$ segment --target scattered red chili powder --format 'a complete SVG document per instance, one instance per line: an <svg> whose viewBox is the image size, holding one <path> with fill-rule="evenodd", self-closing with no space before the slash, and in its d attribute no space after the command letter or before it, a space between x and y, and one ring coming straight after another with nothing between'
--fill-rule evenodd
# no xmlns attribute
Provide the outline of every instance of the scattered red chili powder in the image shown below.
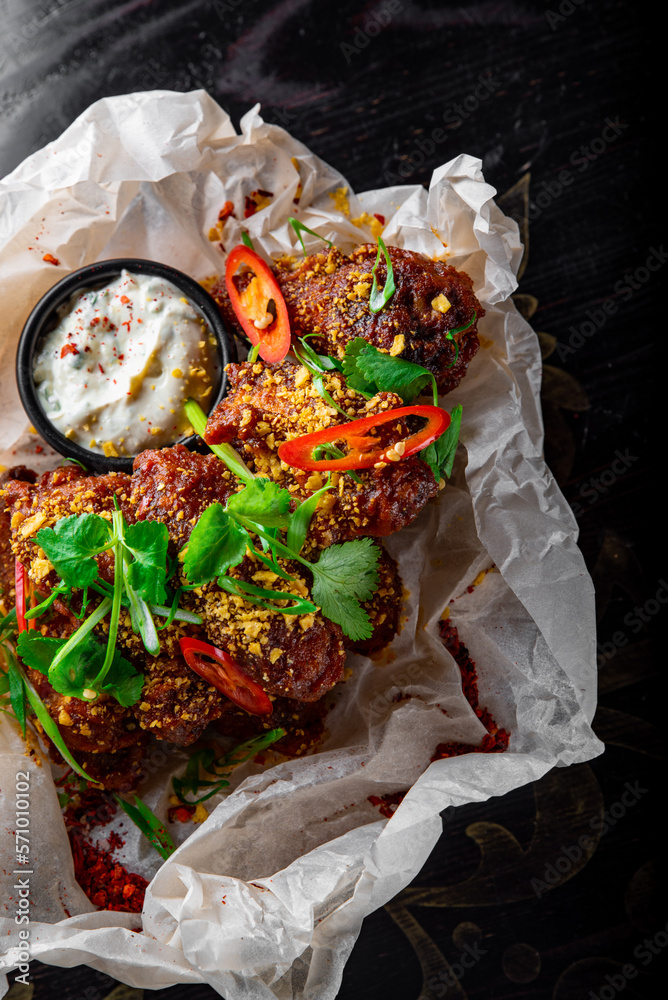
<svg viewBox="0 0 668 1000"><path fill-rule="evenodd" d="M121 848L125 843L116 831L110 831L107 838L107 850L84 839L92 828L106 825L117 812L117 805L111 796L99 788L87 787L82 789L67 787L73 782L79 782L75 775L69 774L62 784L71 796L64 810L64 816L73 856L75 877L90 901L99 909L129 912L141 912L147 881L141 876L129 872L114 859L112 852Z"/></svg>
<svg viewBox="0 0 668 1000"><path fill-rule="evenodd" d="M113 858L110 852L102 849L84 840L83 834L78 829L70 829L68 833L73 854L75 875L77 881L90 901L99 909L126 912L140 912L143 906L145 892L148 882L143 877L129 872Z"/></svg>
<svg viewBox="0 0 668 1000"><path fill-rule="evenodd" d="M485 709L479 707L478 679L475 663L470 657L468 649L461 642L456 627L448 620L441 620L439 628L441 640L456 662L461 673L463 694L487 731L480 746L452 742L438 744L431 761L469 753L497 753L505 751L508 746L510 735L507 731L499 728L491 714ZM368 801L373 805L378 807L383 816L390 818L407 793L407 790L381 796L369 796ZM393 697L393 702L400 702L413 696L400 692Z"/></svg>
<svg viewBox="0 0 668 1000"><path fill-rule="evenodd" d="M78 355L79 351L75 345L71 343L67 343L61 348L60 357L61 359L69 354Z"/></svg>
<svg viewBox="0 0 668 1000"><path fill-rule="evenodd" d="M245 197L245 203L244 218L248 218L255 214L260 206L264 207L262 203L273 197L273 192L258 189L253 191Z"/></svg>
<svg viewBox="0 0 668 1000"><path fill-rule="evenodd" d="M55 266L59 266L60 261L50 253L46 253L43 257L43 260Z"/></svg>
<svg viewBox="0 0 668 1000"><path fill-rule="evenodd" d="M379 807L380 814L390 819L407 793L407 790L388 794L381 797L372 795L368 797L368 801L373 805Z"/></svg>
<svg viewBox="0 0 668 1000"><path fill-rule="evenodd" d="M485 709L479 706L478 684L477 673L474 661L470 658L468 649L460 640L456 627L447 619L441 621L439 628L441 640L456 661L462 677L463 693L477 716L488 732L479 746L457 743L444 743L437 746L432 761L468 753L493 753L504 752L508 746L510 735L506 730L500 729L491 714Z"/></svg>

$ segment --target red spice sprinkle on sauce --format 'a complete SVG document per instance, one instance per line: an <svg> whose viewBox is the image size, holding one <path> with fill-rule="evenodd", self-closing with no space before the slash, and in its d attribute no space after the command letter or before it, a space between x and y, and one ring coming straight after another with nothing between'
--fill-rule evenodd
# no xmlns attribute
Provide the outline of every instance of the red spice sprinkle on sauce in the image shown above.
<svg viewBox="0 0 668 1000"><path fill-rule="evenodd" d="M70 343L66 343L61 349L60 356L61 359L69 354L78 355L79 352L75 345Z"/></svg>

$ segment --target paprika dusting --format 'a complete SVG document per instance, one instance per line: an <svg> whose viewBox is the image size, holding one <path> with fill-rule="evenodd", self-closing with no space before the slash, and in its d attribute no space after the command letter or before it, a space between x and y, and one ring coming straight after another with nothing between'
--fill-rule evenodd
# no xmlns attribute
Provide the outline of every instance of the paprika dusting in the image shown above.
<svg viewBox="0 0 668 1000"><path fill-rule="evenodd" d="M497 753L504 752L508 746L510 735L506 730L499 728L489 711L479 706L478 680L475 662L470 658L468 649L460 640L456 627L449 620L445 619L440 622L439 629L440 637L443 644L453 657L460 671L463 693L469 704L487 731L480 745L473 745L454 742L438 744L430 762L467 753ZM369 796L368 801L379 808L380 814L390 819L409 790L378 796ZM398 694L392 701L404 700L411 696Z"/></svg>
<svg viewBox="0 0 668 1000"><path fill-rule="evenodd" d="M138 913L142 910L147 882L142 876L129 872L114 858L113 853L123 846L124 842L116 831L110 831L106 839L107 847L90 842L87 838L92 828L106 825L117 812L117 805L109 794L96 787L73 788L72 781L79 782L75 775L67 775L64 784L68 798L64 811L64 817L72 852L76 880L88 898L98 909Z"/></svg>
<svg viewBox="0 0 668 1000"><path fill-rule="evenodd" d="M445 619L440 622L439 629L441 641L454 658L461 673L464 696L487 731L486 735L479 746L457 743L442 743L437 746L432 761L468 753L495 753L504 752L508 746L510 735L506 730L499 728L489 711L479 706L478 681L475 663L470 657L467 647L461 642L456 628L449 620Z"/></svg>

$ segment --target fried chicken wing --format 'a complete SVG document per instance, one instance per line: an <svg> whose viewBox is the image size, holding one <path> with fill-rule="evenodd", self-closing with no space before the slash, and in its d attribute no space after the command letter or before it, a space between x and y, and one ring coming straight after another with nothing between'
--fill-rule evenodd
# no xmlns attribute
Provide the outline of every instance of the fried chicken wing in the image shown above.
<svg viewBox="0 0 668 1000"><path fill-rule="evenodd" d="M311 344L321 353L341 358L349 341L360 336L383 351L425 367L434 374L440 393L447 393L459 384L478 349L477 322L485 313L475 294L470 276L441 261L432 260L416 252L389 246L388 250L394 274L395 292L385 306L375 314L368 306L378 248L370 243L356 248L349 257L335 248L307 257L294 271L287 263L279 262L273 270L286 302L293 336L312 334ZM243 336L222 280L211 289L227 322ZM383 255L376 270L378 288L384 288L387 270ZM449 332L467 325L474 318L468 329L449 338ZM240 288L249 280L243 274L234 279Z"/></svg>
<svg viewBox="0 0 668 1000"><path fill-rule="evenodd" d="M259 362L229 365L227 370L230 389L226 397L209 416L205 434L208 443L230 442L241 453L248 464L260 474L269 476L288 489L299 502L323 487L326 477L321 474L289 467L280 461L277 454L280 444L288 439L339 424L345 427L346 419L320 396L307 369L286 359L279 368ZM415 455L383 467L359 471L360 485L344 474L334 473L331 478L336 488L323 496L311 524L310 542L320 547L366 535L381 537L389 535L410 523L439 489L431 469ZM381 392L369 400L346 386L344 376L334 372L324 381L325 388L352 420L403 406L401 398L393 393Z"/></svg>

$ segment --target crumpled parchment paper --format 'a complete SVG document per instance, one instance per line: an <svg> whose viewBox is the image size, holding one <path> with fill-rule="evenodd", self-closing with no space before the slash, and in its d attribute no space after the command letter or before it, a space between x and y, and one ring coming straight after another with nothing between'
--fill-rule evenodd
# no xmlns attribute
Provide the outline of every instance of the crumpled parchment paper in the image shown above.
<svg viewBox="0 0 668 1000"><path fill-rule="evenodd" d="M409 527L386 542L399 564L408 596L402 631L386 654L374 660L351 656L352 676L337 695L318 754L264 768L249 763L236 771L230 792L194 831L164 863L137 832L124 826L121 862L151 879L143 915L95 912L76 883L50 770L30 759L10 721L0 724L1 856L3 887L0 926L4 970L17 966L14 817L16 772L30 770L30 956L61 967L86 963L138 988L205 981L229 1000L330 1000L338 992L342 971L365 916L388 901L415 877L441 834L440 810L510 791L560 766L591 759L603 750L589 725L595 707L595 643L593 589L578 548L576 521L542 459L542 428L538 398L541 364L537 338L510 301L522 252L516 225L498 210L476 159L462 154L435 171L428 191L416 184L354 194L343 177L279 127L264 123L256 107L244 116L238 136L225 112L206 94L157 91L100 100L57 140L30 157L0 184L0 297L4 308L0 352L0 463L58 464L27 431L13 379L14 350L24 321L35 302L57 279L87 262L123 255L154 258L201 278L220 272L225 257L207 235L225 201L232 200L241 219L245 197L258 189L274 193L269 205L243 222L259 251L269 255L292 251L297 241L286 219L294 214L345 250L373 239L362 214L385 216L384 241L447 260L470 275L487 314L479 325L483 345L462 384L445 402L464 404L461 443L452 481ZM451 600L450 615L478 666L480 701L512 735L506 754L470 754L429 763L438 742L480 743L486 731L462 694L458 668L438 638L437 623ZM150 807L165 815L170 774L183 770L185 754L157 744L139 792ZM391 820L381 819L367 798L410 788ZM229 217L221 238L228 249L239 241L242 224ZM309 251L323 245L306 235Z"/></svg>

